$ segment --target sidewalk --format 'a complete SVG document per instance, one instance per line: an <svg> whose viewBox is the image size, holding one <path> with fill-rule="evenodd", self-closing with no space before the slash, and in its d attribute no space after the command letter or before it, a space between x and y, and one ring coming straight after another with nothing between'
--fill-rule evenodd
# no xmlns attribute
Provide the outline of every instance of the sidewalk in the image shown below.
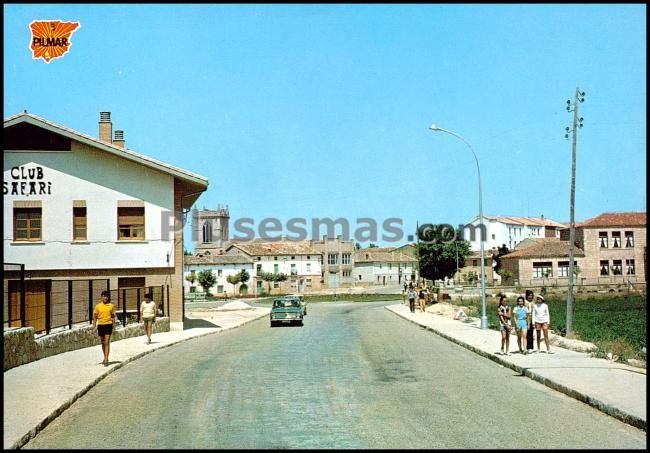
<svg viewBox="0 0 650 453"><path fill-rule="evenodd" d="M111 342L110 361L108 368L101 365L102 358L101 345L76 350L41 359L6 371L4 375L4 449L20 448L32 438L80 397L109 374L128 363L154 351L192 338L216 333L225 330L235 328L269 314L270 308L256 308L229 310L225 307L200 313L187 313L186 330L154 333L151 344L147 346L145 335Z"/></svg>
<svg viewBox="0 0 650 453"><path fill-rule="evenodd" d="M500 332L493 330L481 330L479 320L468 323L453 319L451 312L443 313L438 304L428 307L425 313L418 311L411 313L407 305L399 303L384 307L392 312L474 352L512 369L547 386L590 405L624 422L646 431L646 370L594 357L587 353L574 351L551 344L553 354L537 353L523 355L519 354L515 337L511 337L510 346L511 355L505 356L500 353ZM545 346L543 340L541 346L545 352Z"/></svg>

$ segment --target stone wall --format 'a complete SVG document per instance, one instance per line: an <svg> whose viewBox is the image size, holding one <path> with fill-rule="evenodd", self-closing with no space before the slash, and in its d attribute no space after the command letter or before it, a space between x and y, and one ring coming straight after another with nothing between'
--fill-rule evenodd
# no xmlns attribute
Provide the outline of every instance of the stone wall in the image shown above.
<svg viewBox="0 0 650 453"><path fill-rule="evenodd" d="M73 326L73 330L66 330L35 338L33 327L19 328L12 328L4 331L4 371L40 359L65 352L101 344L99 337L92 332L92 325L84 325L80 326ZM112 342L132 337L145 335L143 325L134 323L123 327L118 326L111 337ZM154 324L153 332L168 332L170 328L169 317L159 317Z"/></svg>

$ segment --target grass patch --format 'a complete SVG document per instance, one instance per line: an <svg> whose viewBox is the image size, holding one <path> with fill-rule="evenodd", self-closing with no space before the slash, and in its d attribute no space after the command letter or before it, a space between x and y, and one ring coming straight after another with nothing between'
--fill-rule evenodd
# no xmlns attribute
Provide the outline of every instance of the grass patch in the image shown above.
<svg viewBox="0 0 650 453"><path fill-rule="evenodd" d="M646 295L605 295L601 297L594 296L573 301L573 333L568 337L594 343L598 349L595 354L600 357L604 357L609 353L619 356L619 360L634 359L646 359L640 351L646 344L647 328L646 323ZM558 296L549 296L545 298L549 307L551 319L551 329L557 334L566 336L566 299ZM486 302L486 313L490 329L498 329L498 319L496 312L498 301L490 298ZM480 317L482 312L481 301L477 299L461 301L463 305L470 307L470 316ZM512 305L515 300L510 297L509 301Z"/></svg>

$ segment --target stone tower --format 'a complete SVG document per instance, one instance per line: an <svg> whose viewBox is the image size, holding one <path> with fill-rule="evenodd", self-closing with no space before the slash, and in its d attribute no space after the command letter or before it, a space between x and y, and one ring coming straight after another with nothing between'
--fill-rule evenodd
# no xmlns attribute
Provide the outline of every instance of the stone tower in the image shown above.
<svg viewBox="0 0 650 453"><path fill-rule="evenodd" d="M227 204L224 208L219 204L216 210L212 210L204 209L198 212L198 240L195 244L195 248L221 248L228 241L229 235L229 210Z"/></svg>

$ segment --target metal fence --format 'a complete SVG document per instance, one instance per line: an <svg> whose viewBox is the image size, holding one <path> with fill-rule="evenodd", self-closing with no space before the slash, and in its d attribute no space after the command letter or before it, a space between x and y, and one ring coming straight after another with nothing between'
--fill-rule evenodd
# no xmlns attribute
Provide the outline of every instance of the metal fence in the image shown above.
<svg viewBox="0 0 650 453"><path fill-rule="evenodd" d="M5 280L3 323L5 327L33 327L36 333L49 333L52 329L66 327L72 329L74 325L82 323L92 323L94 308L100 300L101 291L110 291L110 301L115 305L117 320L123 325L140 322L139 306L147 292L151 292L160 316L165 316L169 309L169 287L165 285L155 286L111 289L109 279L70 280L26 280L20 278Z"/></svg>

